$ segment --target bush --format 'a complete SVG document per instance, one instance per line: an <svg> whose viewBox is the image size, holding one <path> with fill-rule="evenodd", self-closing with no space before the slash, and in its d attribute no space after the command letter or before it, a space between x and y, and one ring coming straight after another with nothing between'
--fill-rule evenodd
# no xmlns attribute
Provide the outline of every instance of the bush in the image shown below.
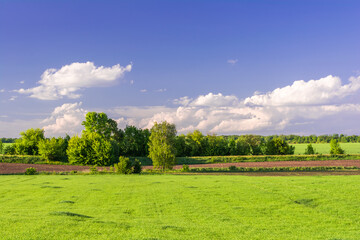
<svg viewBox="0 0 360 240"><path fill-rule="evenodd" d="M132 173L138 174L142 172L142 168L141 163L138 159L135 159L132 165Z"/></svg>
<svg viewBox="0 0 360 240"><path fill-rule="evenodd" d="M37 174L37 170L35 168L31 167L29 168L27 168L25 172L25 175L33 175Z"/></svg>
<svg viewBox="0 0 360 240"><path fill-rule="evenodd" d="M308 144L304 154L307 155L311 155L315 154L315 151L311 143L309 144Z"/></svg>
<svg viewBox="0 0 360 240"><path fill-rule="evenodd" d="M120 156L119 159L119 163L115 164L114 166L117 173L124 174L131 174L132 172L132 168L130 159L126 157Z"/></svg>
<svg viewBox="0 0 360 240"><path fill-rule="evenodd" d="M11 144L11 145L6 146L3 150L4 155L15 155L16 151L15 148L15 144Z"/></svg>
<svg viewBox="0 0 360 240"><path fill-rule="evenodd" d="M91 168L90 166L90 174L98 174L98 170L96 166L92 166Z"/></svg>
<svg viewBox="0 0 360 240"><path fill-rule="evenodd" d="M266 152L265 150L266 155L290 155L294 154L295 148L295 147L290 145L282 139L278 138L271 140L266 144Z"/></svg>
<svg viewBox="0 0 360 240"><path fill-rule="evenodd" d="M344 154L345 152L340 146L337 140L336 139L332 139L330 142L330 154L334 155L339 154Z"/></svg>
<svg viewBox="0 0 360 240"><path fill-rule="evenodd" d="M235 166L229 166L229 171L236 171L237 169L237 167Z"/></svg>
<svg viewBox="0 0 360 240"><path fill-rule="evenodd" d="M183 172L189 172L190 170L189 165L185 164L183 164L183 166L181 170Z"/></svg>

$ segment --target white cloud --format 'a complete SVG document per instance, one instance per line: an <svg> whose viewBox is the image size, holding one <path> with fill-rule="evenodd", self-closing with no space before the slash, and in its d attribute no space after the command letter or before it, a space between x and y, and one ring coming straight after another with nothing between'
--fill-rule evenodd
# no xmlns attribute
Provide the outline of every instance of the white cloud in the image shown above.
<svg viewBox="0 0 360 240"><path fill-rule="evenodd" d="M161 88L163 89L154 90L157 92L164 92L168 90L165 88Z"/></svg>
<svg viewBox="0 0 360 240"><path fill-rule="evenodd" d="M142 89L139 91L143 93L147 92L147 89Z"/></svg>
<svg viewBox="0 0 360 240"><path fill-rule="evenodd" d="M278 88L265 94L258 94L245 99L244 103L249 105L272 106L302 105L326 104L331 103L357 92L360 88L360 77L351 77L349 80L349 84L342 85L340 78L331 75L317 80L311 80L307 82L302 80L296 81L291 85L282 88Z"/></svg>
<svg viewBox="0 0 360 240"><path fill-rule="evenodd" d="M130 84L133 85L134 84L134 80L130 80Z"/></svg>
<svg viewBox="0 0 360 240"><path fill-rule="evenodd" d="M81 124L85 119L85 114L86 116L87 111L81 108L82 103L80 102L78 103L74 103L72 104L68 103L61 106L55 108L50 117L42 121L41 123L46 125L42 127L45 131L46 135L65 135L66 133L70 135L74 134L78 134L82 131L83 127Z"/></svg>
<svg viewBox="0 0 360 240"><path fill-rule="evenodd" d="M111 67L96 67L93 62L80 63L76 62L69 65L65 65L60 69L48 69L43 73L39 82L37 82L41 85L33 88L14 90L17 92L23 94L30 94L31 97L43 100L55 100L67 97L72 99L79 98L81 95L76 92L84 88L101 87L109 86L116 83L117 79L123 76L124 72L130 72L132 68L132 64L125 67L123 67L118 64Z"/></svg>
<svg viewBox="0 0 360 240"><path fill-rule="evenodd" d="M21 81L18 83L23 84L25 83L25 81Z"/></svg>
<svg viewBox="0 0 360 240"><path fill-rule="evenodd" d="M238 61L238 59L231 59L227 60L227 64L228 63L232 65L236 64Z"/></svg>
<svg viewBox="0 0 360 240"><path fill-rule="evenodd" d="M210 93L206 95L201 95L189 104L192 106L207 106L211 107L212 106L229 106L236 105L239 101L237 97L232 95L228 96L224 96L220 93L216 94Z"/></svg>
<svg viewBox="0 0 360 240"><path fill-rule="evenodd" d="M5 89L0 89L0 93L4 93L5 91Z"/></svg>
<svg viewBox="0 0 360 240"><path fill-rule="evenodd" d="M160 122L165 120L176 124L179 133L187 133L196 129L204 133L231 134L245 134L249 133L264 134L296 133L307 134L319 134L339 132L350 134L360 134L358 126L358 119L360 119L360 104L353 102L346 102L346 96L356 93L358 79L352 78L349 84L342 85L328 76L328 80L338 86L337 90L328 86L329 96L322 95L324 89L316 86L323 84L324 79L309 81L318 92L311 92L318 96L323 96L321 101L315 98L311 98L298 104L281 97L282 101L275 101L279 90L282 96L297 97L300 91L306 95L305 89L310 88L305 82L299 85L295 84L259 96L270 96L265 104L244 104L258 95L254 95L244 100L239 100L236 96L211 93L192 98L186 96L172 101L178 106L124 106L102 111L118 122L120 129L128 125L133 125L143 128L151 128L155 121ZM81 108L81 103L65 104L55 109L49 118L44 121L46 133L58 134L66 132L70 134L80 132L82 128L81 124L87 111ZM296 86L296 92L292 86Z"/></svg>
<svg viewBox="0 0 360 240"><path fill-rule="evenodd" d="M11 101L15 101L17 97L18 96L11 96L9 100Z"/></svg>

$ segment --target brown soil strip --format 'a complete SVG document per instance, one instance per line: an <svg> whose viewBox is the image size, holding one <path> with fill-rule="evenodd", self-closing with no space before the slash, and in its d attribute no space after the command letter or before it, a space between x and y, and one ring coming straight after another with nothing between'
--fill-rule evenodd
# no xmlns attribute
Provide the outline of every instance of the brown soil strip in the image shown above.
<svg viewBox="0 0 360 240"><path fill-rule="evenodd" d="M329 160L327 161L288 161L266 162L252 162L230 163L204 164L189 165L190 168L228 168L229 166L244 167L308 167L329 166L360 167L360 160ZM0 174L7 174L24 173L28 167L32 167L36 168L39 172L43 171L50 172L69 172L74 170L79 171L89 171L90 166L63 165L36 164L3 163L0 163ZM261 173L263 175L270 176L276 174L276 176L280 176L282 174L288 175L290 173ZM241 173L241 175L250 175L254 174L259 175L260 173ZM344 174L352 174L358 171L352 171L350 172L344 171ZM182 165L176 165L173 169L178 169L182 168ZM152 169L152 166L144 166L143 169ZM299 174L299 172L291 173L292 174ZM309 174L314 175L314 172L310 172ZM331 174L333 175L333 171Z"/></svg>

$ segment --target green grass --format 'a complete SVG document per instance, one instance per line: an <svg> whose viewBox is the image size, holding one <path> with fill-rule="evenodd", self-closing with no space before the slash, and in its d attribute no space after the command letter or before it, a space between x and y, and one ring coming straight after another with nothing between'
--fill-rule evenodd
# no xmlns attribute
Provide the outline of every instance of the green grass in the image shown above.
<svg viewBox="0 0 360 240"><path fill-rule="evenodd" d="M344 149L346 154L360 154L360 143L339 143L341 148ZM315 151L321 154L329 154L330 152L330 144L328 143L323 143L315 144L313 143L312 145L315 149ZM306 148L308 144L308 143L304 144L293 144L291 145L295 146L295 154L304 154Z"/></svg>
<svg viewBox="0 0 360 240"><path fill-rule="evenodd" d="M102 175L72 176L47 176L43 175L29 176L12 175L0 177L0 198L1 214L0 223L1 239L359 239L360 233L360 190L358 186L360 176L274 177L220 176L196 175L146 175L136 176Z"/></svg>

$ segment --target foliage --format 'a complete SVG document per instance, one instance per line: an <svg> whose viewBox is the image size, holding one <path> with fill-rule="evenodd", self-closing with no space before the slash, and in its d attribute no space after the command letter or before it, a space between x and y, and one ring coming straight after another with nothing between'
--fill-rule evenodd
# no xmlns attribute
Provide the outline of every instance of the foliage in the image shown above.
<svg viewBox="0 0 360 240"><path fill-rule="evenodd" d="M126 157L121 156L119 157L119 161L118 163L114 165L115 169L116 172L122 174L131 174L132 172L132 167L130 159Z"/></svg>
<svg viewBox="0 0 360 240"><path fill-rule="evenodd" d="M268 155L290 155L294 154L295 148L295 147L290 145L282 139L279 138L273 139L266 143L266 152L264 152Z"/></svg>
<svg viewBox="0 0 360 240"><path fill-rule="evenodd" d="M16 153L15 144L11 144L6 146L5 145L3 152L5 155L15 155Z"/></svg>
<svg viewBox="0 0 360 240"><path fill-rule="evenodd" d="M62 137L56 138L54 137L50 139L45 139L39 142L39 155L40 155L48 161L58 161L65 162L67 161L67 157L66 152L68 144L69 139L67 138L60 138Z"/></svg>
<svg viewBox="0 0 360 240"><path fill-rule="evenodd" d="M181 171L184 172L189 172L190 170L189 165L185 164L183 164Z"/></svg>
<svg viewBox="0 0 360 240"><path fill-rule="evenodd" d="M336 139L332 139L330 142L330 154L344 154L345 152L340 146L337 140Z"/></svg>
<svg viewBox="0 0 360 240"><path fill-rule="evenodd" d="M148 154L148 143L150 135L150 131L147 129L142 130L142 129L137 128L134 126L127 126L124 130L123 138L120 142L120 151L122 155L127 156L147 156Z"/></svg>
<svg viewBox="0 0 360 240"><path fill-rule="evenodd" d="M311 155L315 154L315 151L311 143L309 144L308 144L304 154L307 155Z"/></svg>
<svg viewBox="0 0 360 240"><path fill-rule="evenodd" d="M99 172L96 166L92 166L92 168L91 166L89 170L90 174L98 174Z"/></svg>
<svg viewBox="0 0 360 240"><path fill-rule="evenodd" d="M142 168L141 163L138 159L135 159L132 164L132 173L136 174L140 174L142 172Z"/></svg>
<svg viewBox="0 0 360 240"><path fill-rule="evenodd" d="M37 174L37 170L35 169L36 168L30 167L26 169L25 174L26 175L33 175Z"/></svg>
<svg viewBox="0 0 360 240"><path fill-rule="evenodd" d="M0 141L0 154L4 153L3 152L3 144L1 140Z"/></svg>
<svg viewBox="0 0 360 240"><path fill-rule="evenodd" d="M103 137L99 133L93 132L84 132L81 137L75 136L71 138L68 144L67 152L68 158L70 163L75 164L91 165L106 166L113 164L115 162L118 155L118 146L113 140L109 140Z"/></svg>
<svg viewBox="0 0 360 240"><path fill-rule="evenodd" d="M44 130L38 128L36 129L31 128L31 129L26 130L25 132L21 132L20 134L22 137L21 138L16 140L15 145L15 150L16 154L21 155L38 155L38 145L41 141L45 139L44 136Z"/></svg>
<svg viewBox="0 0 360 240"><path fill-rule="evenodd" d="M176 129L175 125L165 121L161 123L155 122L153 127L151 128L151 132L149 144L149 156L153 162L154 168L160 168L163 170L167 169L171 169L175 162L175 146L174 148L175 143Z"/></svg>
<svg viewBox="0 0 360 240"><path fill-rule="evenodd" d="M97 133L103 136L104 138L109 139L112 137L116 138L114 139L120 138L121 133L119 131L117 127L117 123L106 115L105 113L88 112L86 115L85 119L86 120L82 122L82 124L85 128L84 132L89 133Z"/></svg>

